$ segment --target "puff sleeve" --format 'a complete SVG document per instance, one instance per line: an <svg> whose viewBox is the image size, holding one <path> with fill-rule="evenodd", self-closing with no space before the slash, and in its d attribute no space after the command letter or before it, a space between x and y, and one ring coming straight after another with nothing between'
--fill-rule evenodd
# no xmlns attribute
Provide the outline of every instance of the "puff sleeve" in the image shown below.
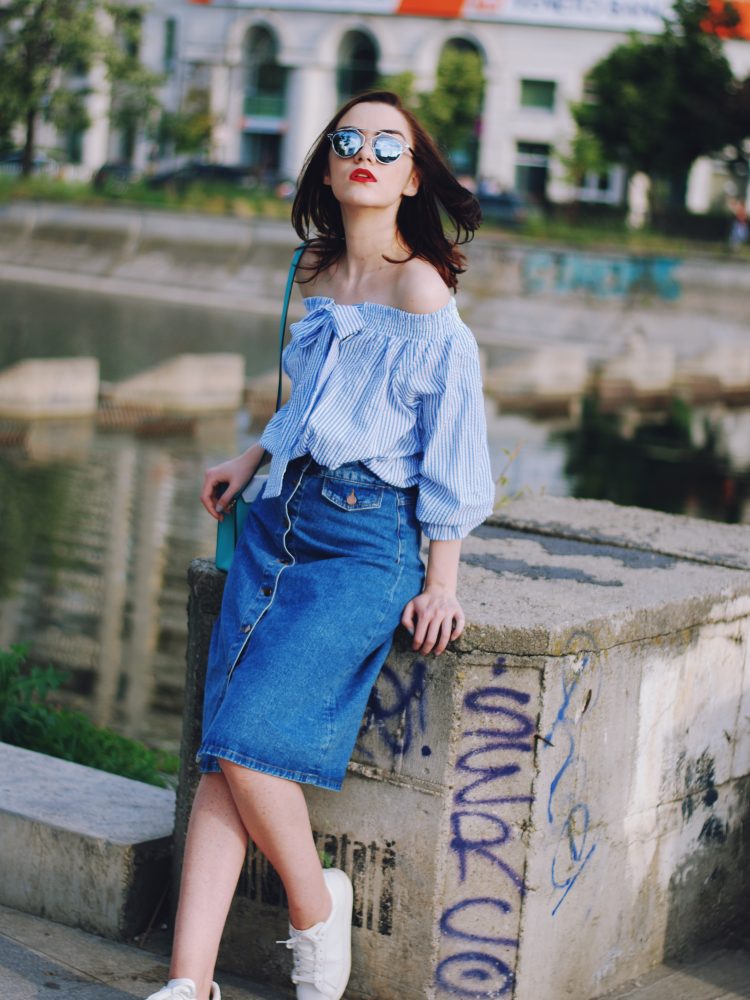
<svg viewBox="0 0 750 1000"><path fill-rule="evenodd" d="M432 540L461 539L485 520L493 510L495 491L490 466L478 349L473 334L462 324L448 340L432 379L434 389L421 397L420 426L422 447L417 515L425 534Z"/></svg>

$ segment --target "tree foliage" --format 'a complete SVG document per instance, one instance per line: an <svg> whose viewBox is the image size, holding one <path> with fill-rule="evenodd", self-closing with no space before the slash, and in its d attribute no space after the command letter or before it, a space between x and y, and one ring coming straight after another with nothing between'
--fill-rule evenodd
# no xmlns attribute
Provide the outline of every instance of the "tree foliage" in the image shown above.
<svg viewBox="0 0 750 1000"><path fill-rule="evenodd" d="M718 35L730 32L738 17L729 3L721 7L709 6L708 0L675 0L673 17L666 20L659 36L645 38L636 34L614 49L589 72L586 99L572 108L578 127L597 139L607 159L624 164L632 172L641 171L655 178L664 178L681 187L696 157L718 151L729 141L731 130L727 108L735 81Z"/></svg>
<svg viewBox="0 0 750 1000"><path fill-rule="evenodd" d="M177 111L163 111L160 118L157 133L158 145L169 147L176 153L207 153L209 149L215 118L210 111L209 95L207 89L193 88L187 93L181 109Z"/></svg>
<svg viewBox="0 0 750 1000"><path fill-rule="evenodd" d="M481 115L484 92L484 77L482 59L473 48L448 43L443 50L437 68L435 89L427 92L415 92L415 74L406 72L382 79L379 84L399 94L406 106L413 110L442 150L449 155L464 150L476 142L477 124Z"/></svg>
<svg viewBox="0 0 750 1000"><path fill-rule="evenodd" d="M104 0L7 0L0 10L0 91L3 95L0 117L0 141L9 142L12 130L20 121L25 128L23 172L30 173L35 150L37 126L41 116L61 131L85 128L89 123L85 100L91 91L85 82L85 76L98 59L103 62L111 90L111 117L115 127L130 128L143 122L156 106L154 91L164 78L143 68L138 58L138 47L143 10Z"/></svg>

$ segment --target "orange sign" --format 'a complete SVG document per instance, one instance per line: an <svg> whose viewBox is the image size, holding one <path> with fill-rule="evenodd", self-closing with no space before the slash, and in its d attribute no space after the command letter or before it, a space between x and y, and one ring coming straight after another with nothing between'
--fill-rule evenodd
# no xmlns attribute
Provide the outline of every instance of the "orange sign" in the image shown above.
<svg viewBox="0 0 750 1000"><path fill-rule="evenodd" d="M447 18L456 18L460 16L464 5L464 0L400 0L396 13L403 15L429 16Z"/></svg>
<svg viewBox="0 0 750 1000"><path fill-rule="evenodd" d="M713 29L719 37L750 40L750 0L732 0L732 4L739 18L737 25L732 28L713 27ZM709 0L709 4L712 10L717 16L721 16L724 8L723 0Z"/></svg>

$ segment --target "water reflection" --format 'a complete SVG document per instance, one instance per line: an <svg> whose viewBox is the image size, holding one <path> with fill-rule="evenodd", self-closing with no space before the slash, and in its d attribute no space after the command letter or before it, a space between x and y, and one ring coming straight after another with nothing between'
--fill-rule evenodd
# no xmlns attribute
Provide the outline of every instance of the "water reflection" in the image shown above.
<svg viewBox="0 0 750 1000"><path fill-rule="evenodd" d="M213 419L197 438L143 440L130 433L94 434L86 451L66 460L40 461L21 446L3 449L0 459L0 646L23 642L30 646L29 663L54 664L70 673L63 698L86 711L97 723L110 725L125 734L148 739L150 743L175 749L179 739L186 639L186 569L192 557L213 554L215 527L196 500L203 467L237 449L234 417L221 429Z"/></svg>
<svg viewBox="0 0 750 1000"><path fill-rule="evenodd" d="M95 418L64 421L0 421L0 648L21 642L29 644L31 663L55 665L69 671L70 680L60 697L102 723L162 748L177 750L180 736L186 641L187 566L193 557L213 555L215 526L196 500L205 466L243 449L256 435L245 417L166 417L102 407ZM665 418L645 417L635 411L603 415L591 399L584 404L580 425L565 417L537 421L487 408L492 471L507 478L503 489L509 496L525 490L592 497L729 520L750 520L750 409L688 409L676 402ZM96 356L104 379L116 382L180 352L236 351L246 357L248 377L273 369L275 361L275 322L246 315L67 291L2 285L3 305L0 367L27 357Z"/></svg>
<svg viewBox="0 0 750 1000"><path fill-rule="evenodd" d="M732 522L750 521L750 477L748 457L750 450L750 411L692 408L680 399L672 399L664 416L645 416L634 411L602 413L595 396L584 399L580 425L556 435L566 444L568 455L564 470L570 478L570 491L574 496L609 500L618 503Z"/></svg>
<svg viewBox="0 0 750 1000"><path fill-rule="evenodd" d="M82 292L67 289L49 288L0 281L0 369L27 358L92 356L99 359L102 380L116 381L130 376L179 353L234 352L244 355L248 364L248 376L272 369L276 362L276 318L251 316L242 311L199 309L193 306L123 297L94 291Z"/></svg>

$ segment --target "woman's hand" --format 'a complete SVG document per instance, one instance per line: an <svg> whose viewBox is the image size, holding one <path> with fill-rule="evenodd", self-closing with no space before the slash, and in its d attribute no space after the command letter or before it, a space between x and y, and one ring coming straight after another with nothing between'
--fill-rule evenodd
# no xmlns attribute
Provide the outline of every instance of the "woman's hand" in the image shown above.
<svg viewBox="0 0 750 1000"><path fill-rule="evenodd" d="M439 655L444 651L449 641L453 641L461 635L465 626L465 617L454 591L448 588L427 584L423 592L408 602L402 614L401 622L413 636L412 649L416 652Z"/></svg>
<svg viewBox="0 0 750 1000"><path fill-rule="evenodd" d="M248 451L237 457L206 470L200 500L210 515L218 521L222 521L224 512L230 508L237 494L253 476L263 456L263 449L256 443Z"/></svg>

